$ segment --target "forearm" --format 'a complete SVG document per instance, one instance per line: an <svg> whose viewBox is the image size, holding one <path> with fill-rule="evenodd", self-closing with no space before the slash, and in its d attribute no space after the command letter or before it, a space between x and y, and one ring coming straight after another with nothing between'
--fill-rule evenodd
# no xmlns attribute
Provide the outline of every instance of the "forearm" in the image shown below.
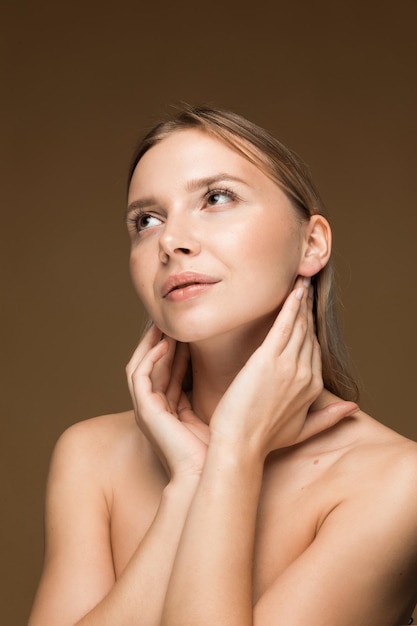
<svg viewBox="0 0 417 626"><path fill-rule="evenodd" d="M225 449L220 446L210 444L204 471L188 514L175 561L166 599L162 622L163 626L225 625L230 626L246 626L252 624L252 573L254 541L257 511L262 480L263 463L260 459L243 451Z"/></svg>
<svg viewBox="0 0 417 626"><path fill-rule="evenodd" d="M179 542L191 501L194 495L198 479L194 477L187 477L186 481L170 483L163 492L159 508L151 527L134 554L125 570L110 592L98 605L76 624L76 626L136 626L159 626L167 588Z"/></svg>

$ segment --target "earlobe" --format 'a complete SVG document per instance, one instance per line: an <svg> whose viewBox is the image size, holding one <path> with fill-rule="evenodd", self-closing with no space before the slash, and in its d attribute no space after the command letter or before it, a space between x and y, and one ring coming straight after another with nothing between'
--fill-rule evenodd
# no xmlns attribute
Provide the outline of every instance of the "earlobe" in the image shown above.
<svg viewBox="0 0 417 626"><path fill-rule="evenodd" d="M310 219L306 227L303 250L303 255L300 261L299 271L299 275L306 276L312 276L318 273L327 263L330 257L331 251L331 247L332 235L330 226L327 220L322 215L313 215Z"/></svg>

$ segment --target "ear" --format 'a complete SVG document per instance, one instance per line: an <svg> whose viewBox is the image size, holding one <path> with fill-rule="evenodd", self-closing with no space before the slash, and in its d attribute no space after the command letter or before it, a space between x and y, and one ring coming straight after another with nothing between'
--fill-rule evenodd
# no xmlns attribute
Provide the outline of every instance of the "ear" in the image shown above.
<svg viewBox="0 0 417 626"><path fill-rule="evenodd" d="M330 257L332 236L330 226L327 220L322 215L312 215L306 227L303 245L303 253L300 262L298 273L302 276L308 277L317 274L327 263Z"/></svg>

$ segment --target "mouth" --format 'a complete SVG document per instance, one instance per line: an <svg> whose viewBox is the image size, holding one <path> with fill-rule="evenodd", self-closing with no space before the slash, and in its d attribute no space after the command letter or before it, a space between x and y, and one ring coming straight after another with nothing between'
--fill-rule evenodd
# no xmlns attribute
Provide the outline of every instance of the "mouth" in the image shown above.
<svg viewBox="0 0 417 626"><path fill-rule="evenodd" d="M188 288L202 288L220 282L218 278L202 274L187 271L179 274L170 276L163 284L161 289L162 297L166 298L171 294L179 290L184 290Z"/></svg>

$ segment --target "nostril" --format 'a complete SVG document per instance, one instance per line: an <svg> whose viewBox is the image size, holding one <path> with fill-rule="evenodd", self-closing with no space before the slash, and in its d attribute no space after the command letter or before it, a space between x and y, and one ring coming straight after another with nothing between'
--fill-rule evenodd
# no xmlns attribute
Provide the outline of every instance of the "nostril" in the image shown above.
<svg viewBox="0 0 417 626"><path fill-rule="evenodd" d="M190 252L190 250L186 248L178 248L181 252L185 254L189 254Z"/></svg>

